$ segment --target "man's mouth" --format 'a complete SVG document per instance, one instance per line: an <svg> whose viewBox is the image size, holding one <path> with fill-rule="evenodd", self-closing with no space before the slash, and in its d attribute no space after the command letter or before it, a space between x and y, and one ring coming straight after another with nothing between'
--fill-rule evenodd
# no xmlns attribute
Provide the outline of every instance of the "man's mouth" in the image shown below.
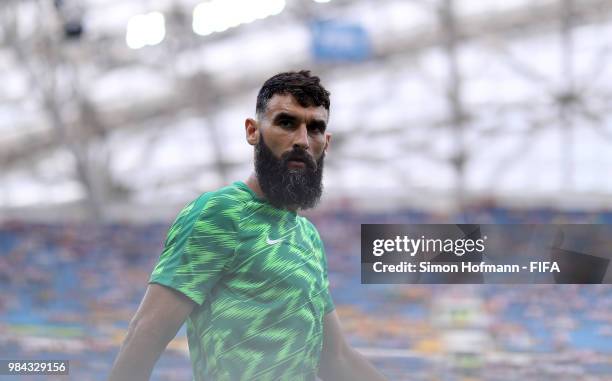
<svg viewBox="0 0 612 381"><path fill-rule="evenodd" d="M317 167L317 164L309 154L305 152L292 152L286 156L285 161L287 168L292 169L303 169L307 168L314 171Z"/></svg>
<svg viewBox="0 0 612 381"><path fill-rule="evenodd" d="M292 169L299 168L305 168L306 166L306 164L304 160L300 159L292 159L287 162L287 166Z"/></svg>

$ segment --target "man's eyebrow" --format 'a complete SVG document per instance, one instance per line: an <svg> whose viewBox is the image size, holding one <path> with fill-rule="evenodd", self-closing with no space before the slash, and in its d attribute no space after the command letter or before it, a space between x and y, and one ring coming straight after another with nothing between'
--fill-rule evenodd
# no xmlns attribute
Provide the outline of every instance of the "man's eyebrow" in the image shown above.
<svg viewBox="0 0 612 381"><path fill-rule="evenodd" d="M300 118L299 117L290 113L286 112L280 112L279 114L275 115L273 119L274 123L277 123L281 121L290 121L294 122ZM324 120L320 119L313 119L306 125L310 128L315 128L320 129L325 132L327 124Z"/></svg>
<svg viewBox="0 0 612 381"><path fill-rule="evenodd" d="M273 120L275 121L286 120L291 120L293 121L298 119L296 116L286 112L280 112L280 113L275 116L274 116Z"/></svg>
<svg viewBox="0 0 612 381"><path fill-rule="evenodd" d="M324 120L316 119L315 119L308 123L308 127L316 128L321 130L324 131L326 130L327 124Z"/></svg>

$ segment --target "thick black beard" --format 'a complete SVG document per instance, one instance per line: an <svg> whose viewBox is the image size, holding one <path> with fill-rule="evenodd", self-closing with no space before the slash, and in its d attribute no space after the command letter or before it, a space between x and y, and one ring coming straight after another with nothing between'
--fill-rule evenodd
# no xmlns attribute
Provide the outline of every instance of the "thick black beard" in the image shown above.
<svg viewBox="0 0 612 381"><path fill-rule="evenodd" d="M264 141L261 135L260 140L255 147L255 170L260 187L266 198L273 206L283 209L307 209L315 207L320 199L323 190L322 181L324 158L324 154L315 162L308 152L296 147L291 151L284 154L278 159ZM296 159L303 160L307 165L303 168L288 168L288 161Z"/></svg>

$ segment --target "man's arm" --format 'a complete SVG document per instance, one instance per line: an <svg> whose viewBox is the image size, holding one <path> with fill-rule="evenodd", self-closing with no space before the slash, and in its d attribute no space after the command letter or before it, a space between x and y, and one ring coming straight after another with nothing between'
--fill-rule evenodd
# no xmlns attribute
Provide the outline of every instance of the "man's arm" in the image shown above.
<svg viewBox="0 0 612 381"><path fill-rule="evenodd" d="M149 380L153 367L171 339L175 337L176 333L196 304L184 295L167 287L156 284L150 284L136 313L130 323L127 335L118 354L108 381L134 381Z"/></svg>
<svg viewBox="0 0 612 381"><path fill-rule="evenodd" d="M324 316L324 337L318 376L325 381L387 381L361 354L360 354L348 345L341 330L339 319L335 310Z"/></svg>

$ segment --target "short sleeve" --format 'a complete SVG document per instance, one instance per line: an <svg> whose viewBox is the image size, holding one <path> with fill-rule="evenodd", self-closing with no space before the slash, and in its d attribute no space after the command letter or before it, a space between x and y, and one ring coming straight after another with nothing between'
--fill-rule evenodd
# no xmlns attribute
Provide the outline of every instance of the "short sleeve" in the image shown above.
<svg viewBox="0 0 612 381"><path fill-rule="evenodd" d="M327 258L323 243L316 229L311 223L311 226L315 235L315 241L317 245L320 249L321 255L321 265L323 269L323 277L324 289L321 294L323 300L324 306L324 313L326 314L333 311L335 308L330 291L329 286Z"/></svg>
<svg viewBox="0 0 612 381"><path fill-rule="evenodd" d="M329 284L327 268L326 254L323 251L324 277L324 283L326 288L323 292L324 304L324 313L326 314L333 311L335 308L331 295L329 288Z"/></svg>
<svg viewBox="0 0 612 381"><path fill-rule="evenodd" d="M162 253L149 279L149 283L157 283L175 289L188 297L199 305L203 303L207 295L230 265L235 253L237 229L240 208L236 206L236 202L226 195L213 194L204 195L186 206L178 215L168 232Z"/></svg>

